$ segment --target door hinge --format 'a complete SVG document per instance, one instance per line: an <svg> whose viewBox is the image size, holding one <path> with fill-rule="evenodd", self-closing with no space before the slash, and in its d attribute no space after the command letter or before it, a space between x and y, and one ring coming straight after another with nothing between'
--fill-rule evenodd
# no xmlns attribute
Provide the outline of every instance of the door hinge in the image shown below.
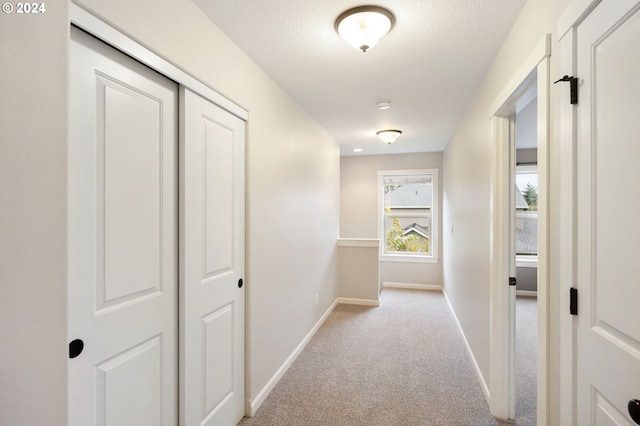
<svg viewBox="0 0 640 426"><path fill-rule="evenodd" d="M573 76L564 75L562 78L554 82L554 84L561 82L570 82L570 103L573 105L578 103L578 78Z"/></svg>
<svg viewBox="0 0 640 426"><path fill-rule="evenodd" d="M509 286L516 286L517 282L516 277L509 277Z"/></svg>
<svg viewBox="0 0 640 426"><path fill-rule="evenodd" d="M570 290L570 314L573 315L578 315L578 289L571 287Z"/></svg>

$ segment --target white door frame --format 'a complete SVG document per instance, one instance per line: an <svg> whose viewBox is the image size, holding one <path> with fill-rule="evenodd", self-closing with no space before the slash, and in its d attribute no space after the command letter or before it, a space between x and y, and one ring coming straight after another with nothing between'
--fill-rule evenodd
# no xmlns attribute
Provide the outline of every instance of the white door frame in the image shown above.
<svg viewBox="0 0 640 426"><path fill-rule="evenodd" d="M248 121L248 112L242 108L177 67L141 45L126 35L75 4L71 3L69 9L70 23L80 28L142 63L159 73L214 103L245 121Z"/></svg>
<svg viewBox="0 0 640 426"><path fill-rule="evenodd" d="M512 77L492 104L490 110L494 154L492 158L491 171L490 277L491 287L490 361L489 400L491 413L498 418L513 418L515 411L515 397L513 390L515 352L512 338L515 326L514 309L515 298L510 296L508 281L511 258L508 232L511 216L509 199L514 190L511 186L509 152L511 133L510 116L516 101L535 71L537 80L538 209L538 262L537 303L538 329L537 354L537 421L540 426L549 424L548 414L549 354L548 312L549 300L548 292L549 272L548 222L549 145L550 130L549 125L549 61L551 41L550 35L546 35L531 53Z"/></svg>
<svg viewBox="0 0 640 426"><path fill-rule="evenodd" d="M576 130L577 120L577 110L570 104L566 88L560 103L560 210L559 223L560 235L560 279L561 287L559 303L568 310L569 302L569 288L575 284L576 276L575 262L577 250L574 244L575 231L574 214L576 208L575 199L576 167L574 163L576 152L577 134ZM560 316L560 390L560 423L564 425L576 425L577 414L576 391L574 387L575 371L575 360L576 317L567 314L564 310ZM575 76L577 53L575 48L577 27L602 0L573 0L565 9L558 21L558 38L561 50L559 75Z"/></svg>
<svg viewBox="0 0 640 426"><path fill-rule="evenodd" d="M93 15L76 4L70 3L69 9L70 24L79 28L117 49L184 87L208 100L246 122L249 117L248 111L242 108L177 67L141 45L123 33ZM249 387L249 377L246 360L250 357L249 348L246 346L244 363L246 384L244 397L245 403L245 410L248 414L250 405L246 391ZM178 176L178 180L183 180L183 176ZM247 324L245 324L245 337Z"/></svg>

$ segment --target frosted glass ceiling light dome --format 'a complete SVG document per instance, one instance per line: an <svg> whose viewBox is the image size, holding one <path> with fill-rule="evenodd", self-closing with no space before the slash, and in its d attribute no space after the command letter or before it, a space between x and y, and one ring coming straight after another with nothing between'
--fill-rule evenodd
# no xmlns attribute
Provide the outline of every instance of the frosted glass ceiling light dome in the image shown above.
<svg viewBox="0 0 640 426"><path fill-rule="evenodd" d="M390 31L394 24L395 19L393 15L389 10L376 6L361 6L344 11L337 19L335 23L335 27L338 34L354 47L359 50L365 52L371 48L385 35Z"/></svg>
<svg viewBox="0 0 640 426"><path fill-rule="evenodd" d="M391 102L387 100L379 100L376 104L377 108L380 110L389 110L391 107Z"/></svg>
<svg viewBox="0 0 640 426"><path fill-rule="evenodd" d="M381 130L376 133L380 138L382 141L388 144L392 144L398 137L402 132L399 130Z"/></svg>

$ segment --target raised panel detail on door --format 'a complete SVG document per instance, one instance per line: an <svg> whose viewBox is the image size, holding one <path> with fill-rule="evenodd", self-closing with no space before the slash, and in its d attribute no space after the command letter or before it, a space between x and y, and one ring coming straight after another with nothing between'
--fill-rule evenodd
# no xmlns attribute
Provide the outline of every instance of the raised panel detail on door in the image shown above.
<svg viewBox="0 0 640 426"><path fill-rule="evenodd" d="M595 410L595 424L599 426L631 426L631 423L625 419L625 415L621 413L601 394L594 387L593 392L593 399L592 403Z"/></svg>
<svg viewBox="0 0 640 426"><path fill-rule="evenodd" d="M206 220L205 267L205 275L210 276L232 270L234 217L232 209L220 206L233 206L234 187L233 178L233 151L234 137L232 129L227 128L223 123L219 123L206 116L202 116L202 124L205 128L204 147L206 163L204 167L206 177L205 186L206 211L205 215L212 220Z"/></svg>
<svg viewBox="0 0 640 426"><path fill-rule="evenodd" d="M99 288L96 292L98 310L161 290L162 222L160 207L162 190L161 167L161 103L159 99L125 86L123 82L97 77L97 90L97 149L98 153L97 176L97 252L104 254L98 257ZM135 236L135 243L131 243L131 236Z"/></svg>
<svg viewBox="0 0 640 426"><path fill-rule="evenodd" d="M133 347L96 366L96 392L99 396L97 411L97 425L102 426L118 426L159 425L163 424L162 399L162 339L158 336Z"/></svg>
<svg viewBox="0 0 640 426"><path fill-rule="evenodd" d="M72 28L70 55L70 135L68 145L68 340L82 339L85 349L68 363L69 385L69 426L114 425L152 425L175 426L178 420L178 273L177 122L178 90L176 84L78 29Z"/></svg>
<svg viewBox="0 0 640 426"><path fill-rule="evenodd" d="M206 403L205 408L206 416L213 414L225 401L234 392L233 367L234 362L233 325L234 318L233 313L233 305L227 305L203 318L203 330L206 352L204 356L205 363L206 389L204 390Z"/></svg>
<svg viewBox="0 0 640 426"><path fill-rule="evenodd" d="M183 425L236 425L244 415L244 287L240 288L237 283L244 275L244 122L211 102L183 88L181 92L181 175L184 179L181 185L181 267L181 378L181 421Z"/></svg>
<svg viewBox="0 0 640 426"><path fill-rule="evenodd" d="M640 55L629 55L629 52L640 50L640 13L636 13L636 18L623 23L594 46L592 64L593 69L592 84L594 103L592 119L596 124L593 139L595 192L593 202L595 217L595 232L593 257L595 268L594 290L598 297L594 299L594 325L602 333L613 339L618 339L640 349L640 319L630 322L628 314L637 310L640 294L636 280L637 272L635 259L640 257L640 227L638 223L640 200L631 194L625 195L625 188L634 183L640 182L640 170L637 157L640 153L637 142L631 135L638 135L638 107L620 108L620 96L630 96L629 90L634 86L640 95L640 83L636 83L640 69Z"/></svg>
<svg viewBox="0 0 640 426"><path fill-rule="evenodd" d="M628 400L640 399L640 316L637 303L640 297L636 264L640 254L640 197L636 197L634 188L640 180L640 169L637 164L640 156L638 108L636 100L640 97L640 55L636 54L640 37L640 0L603 0L577 28L577 74L580 78L578 113L576 212L577 279L580 308L575 323L577 328L576 373L577 405L577 425L633 425L627 409Z"/></svg>

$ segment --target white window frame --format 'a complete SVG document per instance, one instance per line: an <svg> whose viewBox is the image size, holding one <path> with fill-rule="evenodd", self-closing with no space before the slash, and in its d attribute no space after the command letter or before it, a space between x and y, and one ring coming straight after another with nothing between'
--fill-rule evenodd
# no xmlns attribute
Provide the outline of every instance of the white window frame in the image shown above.
<svg viewBox="0 0 640 426"><path fill-rule="evenodd" d="M516 253L516 267L537 267L538 253L534 255L528 255L520 254ZM521 165L516 165L516 176L519 174L534 174L538 175L538 164L523 164ZM539 189L539 183L535 188ZM524 188L519 188L521 192Z"/></svg>
<svg viewBox="0 0 640 426"><path fill-rule="evenodd" d="M390 262L438 263L439 243L439 169L407 169L405 170L382 170L378 171L378 237L381 241L380 246L380 260ZM384 253L386 245L384 230L384 178L388 176L427 176L431 177L432 181L431 230L430 243L430 254L388 254Z"/></svg>

